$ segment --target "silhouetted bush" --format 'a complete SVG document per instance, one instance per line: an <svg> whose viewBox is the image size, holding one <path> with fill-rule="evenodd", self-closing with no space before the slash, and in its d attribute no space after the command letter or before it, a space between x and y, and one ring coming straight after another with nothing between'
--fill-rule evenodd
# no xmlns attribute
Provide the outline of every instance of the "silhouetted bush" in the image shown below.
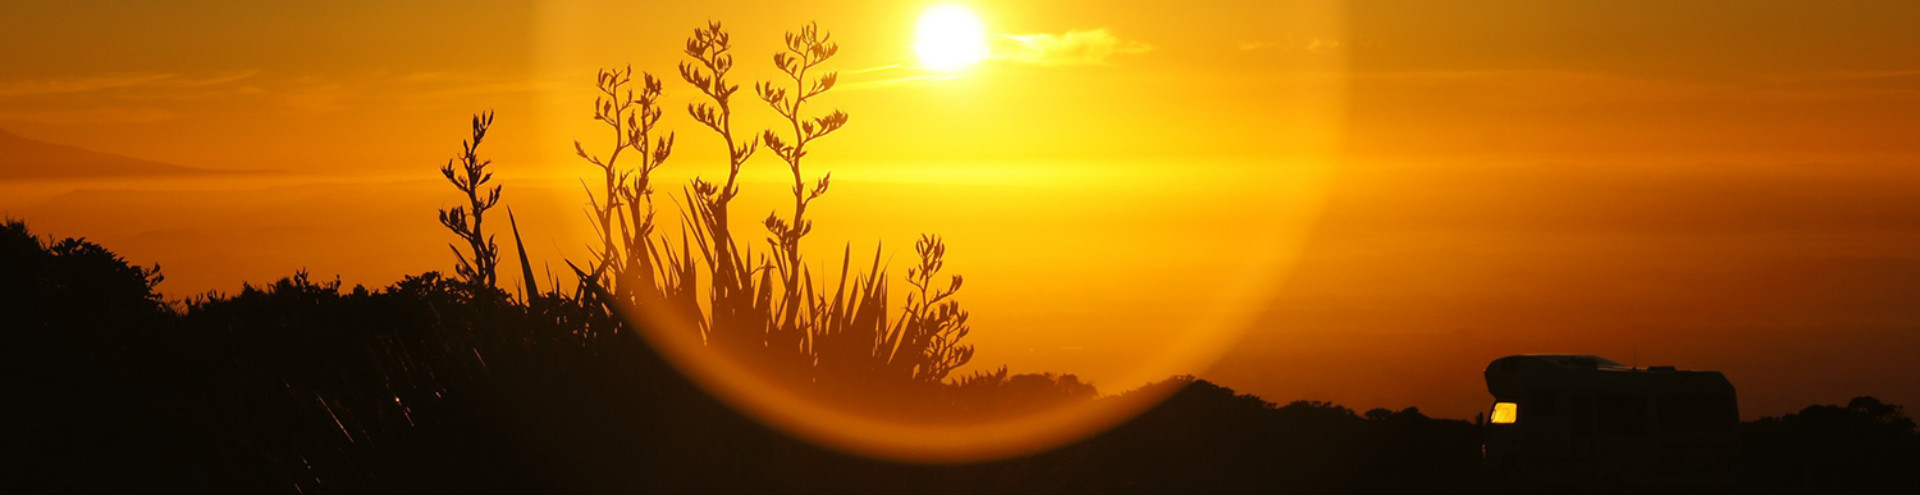
<svg viewBox="0 0 1920 495"><path fill-rule="evenodd" d="M468 284L429 272L378 290L317 281L302 274L228 295L211 294L170 310L151 290L158 271L136 268L85 241L41 242L15 222L5 231L6 357L8 394L0 408L7 416L7 492L73 491L320 492L673 492L724 493L822 491L859 493L1098 492L1185 492L1196 487L1224 490L1337 487L1372 469L1402 470L1427 459L1386 466L1347 465L1381 442L1366 432L1465 428L1465 423L1442 421L1391 426L1402 417L1368 420L1323 403L1281 407L1186 377L1153 386L1181 388L1170 401L1114 431L1057 451L969 466L913 466L866 460L821 449L772 432L716 401L671 369L637 337L592 329L614 325L603 312L550 292L524 301L467 297ZM943 385L935 398L950 407L988 416L1016 414L1068 400L1098 400L1093 388L1070 375L1010 375L1003 369ZM1420 451L1470 450L1470 438L1463 443Z"/></svg>
<svg viewBox="0 0 1920 495"><path fill-rule="evenodd" d="M1825 405L1810 406L1797 413L1764 418L1744 425L1749 483L1778 493L1902 493L1920 486L1920 435L1916 434L1915 422L1903 414L1901 406L1883 403L1872 397L1856 397L1845 406Z"/></svg>
<svg viewBox="0 0 1920 495"><path fill-rule="evenodd" d="M306 493L632 493L1485 493L1477 476L1477 427L1467 422L1429 418L1412 409L1361 413L1334 404L1300 401L1281 406L1191 377L1171 379L1129 393L1171 393L1168 400L1112 430L1056 450L994 462L954 466L902 465L848 456L785 437L729 409L680 376L636 337L608 332L604 313L550 293L523 302L465 297L465 283L428 272L377 290L316 281L303 274L170 308L151 292L156 270L130 266L101 247L77 240L42 242L16 221L0 232L0 302L6 390L0 405L7 463L0 464L6 493L87 492ZM1845 406L1821 406L1747 425L1754 485L1762 491L1801 493L1896 493L1916 456L1914 425L1897 407L1862 397ZM947 384L942 400L987 414L1010 413L1067 400L1095 400L1093 388L1070 375L1011 375L1003 369Z"/></svg>
<svg viewBox="0 0 1920 495"><path fill-rule="evenodd" d="M170 325L172 317L153 288L160 280L158 268L134 267L103 247L80 239L44 240L33 235L22 221L8 220L0 230L0 438L4 438L0 477L20 486L54 490L93 491L124 485L140 477L140 458L153 450L147 440L127 435L159 424L125 411L138 410L154 395L147 344Z"/></svg>

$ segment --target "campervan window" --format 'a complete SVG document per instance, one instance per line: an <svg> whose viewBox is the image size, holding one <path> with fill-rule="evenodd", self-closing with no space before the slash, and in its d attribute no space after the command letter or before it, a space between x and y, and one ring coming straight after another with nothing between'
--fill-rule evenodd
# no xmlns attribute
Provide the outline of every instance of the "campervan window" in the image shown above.
<svg viewBox="0 0 1920 495"><path fill-rule="evenodd" d="M1493 410L1490 421L1494 424L1511 424L1517 422L1517 404L1512 402L1497 402Z"/></svg>
<svg viewBox="0 0 1920 495"><path fill-rule="evenodd" d="M1598 432L1605 435L1645 435L1649 429L1649 420L1648 401L1646 395L1608 394L1595 397L1595 425Z"/></svg>
<svg viewBox="0 0 1920 495"><path fill-rule="evenodd" d="M1664 431L1706 431L1732 428L1738 423L1737 408L1734 400L1731 396L1723 394L1664 394L1657 397L1655 405L1660 428Z"/></svg>

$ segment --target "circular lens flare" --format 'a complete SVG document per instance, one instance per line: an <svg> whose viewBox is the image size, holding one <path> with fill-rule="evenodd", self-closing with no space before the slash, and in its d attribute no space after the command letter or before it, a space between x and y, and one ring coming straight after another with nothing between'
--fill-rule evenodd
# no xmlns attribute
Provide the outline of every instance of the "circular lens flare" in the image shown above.
<svg viewBox="0 0 1920 495"><path fill-rule="evenodd" d="M934 71L949 72L962 70L973 66L984 60L989 53L984 25L976 15L965 7L954 5L942 5L928 8L919 19L914 49L923 67Z"/></svg>
<svg viewBox="0 0 1920 495"><path fill-rule="evenodd" d="M912 463L964 463L1028 455L1082 440L1136 416L1175 389L1163 387L1131 391L1137 384L1207 368L1239 338L1251 322L1249 301L1267 302L1309 235L1328 167L1306 158L1299 165L1265 153L1248 157L1246 172L1208 171L1226 182L1243 185L1256 196L1230 196L1251 211L1277 212L1243 224L1232 239L1245 255L1235 255L1231 283L1220 283L1202 299L1216 303L1179 313L1189 317L1154 329L1151 335L1104 333L1114 339L1151 339L1158 350L1125 363L1120 376L1095 383L1106 397L1053 401L1013 400L1021 390L1011 386L983 389L986 398L913 395L931 393L972 393L955 378L937 389L900 391L884 387L829 389L787 373L764 355L707 344L700 331L705 303L696 303L692 319L673 311L652 311L642 305L622 309L622 314L673 367L729 406L788 435L848 454ZM650 5L636 2L562 0L537 2L536 73L572 77L591 75L596 64L628 57L626 31L595 31L608 18L648 18ZM1343 129L1344 85L1308 84L1325 78L1286 77L1290 84L1246 99L1243 111L1269 118L1278 104L1290 125L1275 128L1316 130L1293 135L1305 149L1334 148ZM966 6L949 5L930 8L921 15L913 46L923 70L953 73L974 67L991 56L987 31L980 18ZM1338 0L1263 3L1286 15L1246 16L1271 24L1262 33L1310 32L1339 34L1342 27ZM539 105L537 132L544 143L567 143L601 124L581 118L574 93L559 91L553 99L566 104ZM978 314L978 335L1009 331L985 315L1007 315L1008 307L987 305L989 287L1055 283L1047 279L987 278L962 269L973 278L966 294ZM1248 56L1269 56L1304 74L1344 74L1345 53L1310 56L1262 50ZM896 85L848 97L870 109L879 109L903 95L933 95L954 85ZM1007 102L1037 101L1028 86L1038 80L1009 77L978 83L984 95L996 90ZM981 340L982 357L955 376L989 371L1007 362L1000 357L1016 351ZM676 157L662 173L685 173L670 180L687 181L715 164ZM1016 372L1088 373L1080 362L1014 366ZM867 243L869 232L912 220L911 229L928 228L917 218L886 218L848 235ZM646 67L668 73L686 57L635 58L635 73ZM823 269L845 264L844 255L831 243L821 243L827 250ZM779 50L777 42L737 45L740 54ZM767 212L782 205L778 188L768 200L744 209ZM581 240L595 235L585 226L556 224ZM848 43L845 56L890 49ZM555 195L568 212L579 207L579 197ZM572 148L553 147L554 161L574 159ZM1026 121L1017 111L982 126ZM711 285L704 266L697 266L700 291ZM1155 186L1169 198L1191 197L1178 190ZM749 223L735 226L757 239L762 234ZM872 26L853 24L836 27L850 32L870 30ZM1053 148L1039 147L1024 151L1008 147L1007 153L1039 153ZM876 125L905 125L909 122L874 118ZM891 187L892 181L862 183L863 188ZM874 55L861 63L882 64L886 55ZM1164 2L1159 6L1187 10L1186 3ZM692 91L669 76L669 88ZM1051 24L1033 29L1067 29L1068 24ZM678 212L663 200L663 217ZM1034 316L1013 313L1000 322ZM659 238L686 247L677 236ZM1141 278L1143 290L1157 291L1146 279ZM692 298L707 302L709 294L701 291ZM768 40L779 33L754 30ZM1023 242L1052 242L1043 235ZM1037 69L1008 76L1036 76ZM731 19L723 7L713 15ZM925 140L957 138L930 134ZM856 272L868 265L854 258ZM928 119L938 118L930 101ZM1154 2L1141 2L1141 9L1157 7ZM973 212L976 205L956 204Z"/></svg>

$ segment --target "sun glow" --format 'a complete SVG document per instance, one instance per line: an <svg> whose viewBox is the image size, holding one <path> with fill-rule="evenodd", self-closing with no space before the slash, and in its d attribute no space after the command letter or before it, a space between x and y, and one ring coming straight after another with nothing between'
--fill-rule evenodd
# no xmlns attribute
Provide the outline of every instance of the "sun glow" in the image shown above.
<svg viewBox="0 0 1920 495"><path fill-rule="evenodd" d="M956 5L940 5L927 9L919 19L914 48L923 67L933 70L946 72L962 70L976 65L987 57L988 51L985 28L980 19L969 9Z"/></svg>

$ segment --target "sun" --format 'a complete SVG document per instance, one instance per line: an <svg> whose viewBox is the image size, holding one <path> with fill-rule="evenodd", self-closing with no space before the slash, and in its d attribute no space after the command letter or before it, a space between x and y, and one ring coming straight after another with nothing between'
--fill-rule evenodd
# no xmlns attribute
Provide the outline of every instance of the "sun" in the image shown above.
<svg viewBox="0 0 1920 495"><path fill-rule="evenodd" d="M927 9L919 18L914 47L922 66L931 70L946 72L959 71L976 65L988 56L988 47L984 25L974 13L965 7L954 5L939 5Z"/></svg>

